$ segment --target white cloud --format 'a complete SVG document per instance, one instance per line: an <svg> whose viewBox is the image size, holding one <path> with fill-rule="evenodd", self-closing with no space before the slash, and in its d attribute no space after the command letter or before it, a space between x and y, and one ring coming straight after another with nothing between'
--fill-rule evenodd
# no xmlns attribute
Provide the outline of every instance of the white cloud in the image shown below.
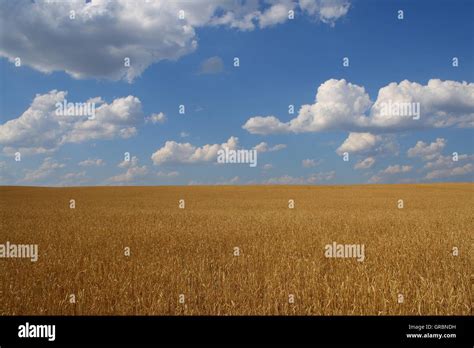
<svg viewBox="0 0 474 348"><path fill-rule="evenodd" d="M121 168L125 168L134 167L138 165L138 158L135 156L131 156L133 157L128 160L125 160L125 159L118 164L118 167Z"/></svg>
<svg viewBox="0 0 474 348"><path fill-rule="evenodd" d="M267 171L273 169L273 165L268 163L263 166L263 170Z"/></svg>
<svg viewBox="0 0 474 348"><path fill-rule="evenodd" d="M286 148L287 146L284 144L278 144L270 147L266 142L262 142L258 144L252 148L256 150L260 153L278 151Z"/></svg>
<svg viewBox="0 0 474 348"><path fill-rule="evenodd" d="M189 185L235 185L239 183L240 182L240 178L237 176L236 176L229 179L220 179L216 181L212 182L204 182L193 180L189 181L188 184Z"/></svg>
<svg viewBox="0 0 474 348"><path fill-rule="evenodd" d="M162 177L174 177L179 176L179 172L175 171L167 172L159 171L158 173L157 171L157 176Z"/></svg>
<svg viewBox="0 0 474 348"><path fill-rule="evenodd" d="M85 171L80 171L82 172L73 172L67 173L61 177L62 179L69 180L73 180L81 178L85 176Z"/></svg>
<svg viewBox="0 0 474 348"><path fill-rule="evenodd" d="M394 176L397 174L404 174L409 172L412 171L413 167L409 165L400 165L396 164L398 165L390 165L386 168L380 171L369 179L369 182L374 183L379 183L385 181L389 178Z"/></svg>
<svg viewBox="0 0 474 348"><path fill-rule="evenodd" d="M223 71L224 69L224 64L221 58L217 56L215 56L207 59L202 62L200 66L199 73L200 74L217 74Z"/></svg>
<svg viewBox="0 0 474 348"><path fill-rule="evenodd" d="M86 179L86 174L85 170L80 172L73 172L67 173L61 176L60 179L61 180L58 185L59 186L80 186L90 181L87 177Z"/></svg>
<svg viewBox="0 0 474 348"><path fill-rule="evenodd" d="M302 159L302 166L305 168L310 168L315 167L321 163L321 160L308 159L304 159L303 161Z"/></svg>
<svg viewBox="0 0 474 348"><path fill-rule="evenodd" d="M130 161L123 161L117 166L121 168L126 168L126 171L122 173L112 177L106 180L107 183L114 183L118 184L125 183L130 183L139 179L143 179L148 173L148 169L146 165L142 166L139 166L137 157L133 156Z"/></svg>
<svg viewBox="0 0 474 348"><path fill-rule="evenodd" d="M373 103L363 87L341 80L329 79L318 88L314 104L308 104L301 107L297 116L288 122L282 122L274 116L256 116L249 118L242 127L252 134L264 134L317 132L327 130L340 130L364 132L396 131L417 128L474 127L474 83L450 81L443 81L436 79L430 80L427 85L423 85L405 80L399 83L391 83L379 90L377 100ZM420 118L415 120L411 117L399 116L382 112L383 103L420 103Z"/></svg>
<svg viewBox="0 0 474 348"><path fill-rule="evenodd" d="M429 161L435 158L439 157L446 144L446 140L443 138L437 138L436 141L428 145L422 141L418 141L414 147L410 148L407 152L408 157L421 157L425 161Z"/></svg>
<svg viewBox="0 0 474 348"><path fill-rule="evenodd" d="M294 185L299 185L314 184L322 182L331 180L335 178L335 171L328 172L321 172L312 174L308 177L294 177L286 175L279 177L271 178L265 181L264 180L264 184L271 184Z"/></svg>
<svg viewBox="0 0 474 348"><path fill-rule="evenodd" d="M323 181L327 181L331 180L335 178L336 172L334 171L331 171L327 172L321 172L313 174L308 179L310 183L314 183Z"/></svg>
<svg viewBox="0 0 474 348"><path fill-rule="evenodd" d="M217 182L216 185L234 185L239 183L240 182L240 178L237 176L235 176L230 179Z"/></svg>
<svg viewBox="0 0 474 348"><path fill-rule="evenodd" d="M346 152L351 153L362 153L366 152L370 150L381 140L381 136L374 135L369 133L357 133L351 132L348 137L343 143L336 151L340 155Z"/></svg>
<svg viewBox="0 0 474 348"><path fill-rule="evenodd" d="M282 11L288 6L300 6L304 13L332 24L347 12L325 0L315 0L316 5L312 6L310 1L303 1L299 4L294 1L275 2L265 9L264 2L256 0L243 2L223 0L201 1L170 1L166 0L142 1L116 0L73 1L56 1L4 0L0 9L0 19L3 27L9 29L3 31L0 55L13 61L15 57L21 57L23 64L45 73L56 71L64 71L75 78L102 78L132 81L152 64L164 60L175 60L194 51L197 47L196 29L208 26L224 26L241 30L252 30L258 26L262 27L285 22L287 18ZM130 60L130 67L125 66L124 60L127 56ZM184 10L184 19L180 19L178 15L180 10ZM70 18L70 12L74 10L75 18Z"/></svg>
<svg viewBox="0 0 474 348"><path fill-rule="evenodd" d="M142 118L141 102L138 98L131 96L115 99L112 103L108 104L99 98L90 98L97 104L95 110L95 119L90 119L84 116L62 116L56 115L56 103L63 103L68 92L53 90L46 94L36 96L28 109L21 115L0 125L0 145L4 145L3 152L8 153L19 151L23 154L51 153L66 143L81 143L89 140L121 138L127 138L136 134L136 127Z"/></svg>
<svg viewBox="0 0 474 348"><path fill-rule="evenodd" d="M297 185L306 184L308 179L299 177L294 177L287 175L279 177L277 177L268 179L263 183L275 185L273 184L286 185Z"/></svg>
<svg viewBox="0 0 474 348"><path fill-rule="evenodd" d="M163 123L167 120L166 115L162 112L158 113L154 113L145 119L145 123L149 123L151 122L152 124Z"/></svg>
<svg viewBox="0 0 474 348"><path fill-rule="evenodd" d="M368 157L364 159L359 161L355 164L354 169L358 170L363 169L368 169L372 167L376 161L374 157Z"/></svg>
<svg viewBox="0 0 474 348"><path fill-rule="evenodd" d="M101 159L88 159L83 161L82 161L77 164L80 166L85 166L83 167L94 166L101 166L105 165L105 162Z"/></svg>
<svg viewBox="0 0 474 348"><path fill-rule="evenodd" d="M289 11L294 9L294 7L296 4L291 1L279 1L262 13L259 18L259 23L262 28L267 27L286 22L288 19Z"/></svg>
<svg viewBox="0 0 474 348"><path fill-rule="evenodd" d="M381 182L383 178L381 176L377 175L373 175L368 181L370 183L381 183Z"/></svg>
<svg viewBox="0 0 474 348"><path fill-rule="evenodd" d="M380 172L381 174L394 175L392 174L405 173L410 172L412 170L412 166L406 165L391 165L389 166Z"/></svg>
<svg viewBox="0 0 474 348"><path fill-rule="evenodd" d="M436 169L451 168L455 166L458 162L462 162L467 160L474 161L474 155L460 154L458 154L456 162L454 156L446 156L440 155L434 160L430 162L428 162L424 165L424 169Z"/></svg>
<svg viewBox="0 0 474 348"><path fill-rule="evenodd" d="M180 6L172 1L153 1L149 3L123 0L86 2L82 1L63 1L50 4L44 1L25 1L7 1L0 12L0 19L9 29L5 34L0 54L12 60L15 56L22 57L22 64L30 66L42 72L65 71L75 78L85 78L90 77L132 80L141 74L152 63L165 59L174 60L195 50L197 46L194 27L188 21L180 22L177 16ZM130 67L124 67L124 57L130 57ZM75 19L69 19L70 11L75 11Z"/></svg>
<svg viewBox="0 0 474 348"><path fill-rule="evenodd" d="M152 161L156 165L167 163L192 163L207 162L215 160L217 157L217 151L226 147L230 149L235 149L238 144L238 137L230 137L226 143L220 144L207 144L201 147L197 147L189 143L180 143L173 141L167 141L164 146L153 153L151 157Z"/></svg>
<svg viewBox="0 0 474 348"><path fill-rule="evenodd" d="M405 80L398 84L393 82L379 90L378 97L371 109L370 116L370 123L372 127L386 129L429 128L441 128L453 126L462 127L474 127L474 83L451 81L444 81L437 79L432 79L428 81L427 85L423 85ZM420 103L420 120L414 120L409 117L401 117L382 113L383 103L388 104L389 102L394 103Z"/></svg>
<svg viewBox="0 0 474 348"><path fill-rule="evenodd" d="M468 163L463 166L453 167L455 168L439 169L430 172L426 174L425 179L431 180L434 179L448 178L451 177L462 176L467 175L474 172L474 166L472 163ZM470 180L472 181L473 177L471 175Z"/></svg>
<svg viewBox="0 0 474 348"><path fill-rule="evenodd" d="M334 25L334 21L346 15L349 10L350 6L350 2L346 0L299 0L299 4L300 8L308 13L313 16L316 16L322 21L329 24Z"/></svg>
<svg viewBox="0 0 474 348"><path fill-rule="evenodd" d="M435 141L429 144L419 140L414 147L410 148L407 152L408 157L418 157L426 162L422 170L428 171L424 177L425 180L430 180L447 178L463 176L472 173L474 166L471 161L474 161L474 155L471 155L454 153L450 156L442 155L442 152L448 142L443 138L437 138ZM470 160L471 163L464 164L462 163Z"/></svg>
<svg viewBox="0 0 474 348"><path fill-rule="evenodd" d="M280 122L275 116L255 116L246 121L246 123L241 127L246 130L252 134L259 134L263 135L272 134L285 133L290 132L289 124Z"/></svg>
<svg viewBox="0 0 474 348"><path fill-rule="evenodd" d="M60 163L50 157L46 157L43 161L41 165L37 169L33 170L27 170L26 174L23 179L20 180L20 182L25 183L29 183L42 182L46 180L51 179L52 175L56 173L60 169L64 168L65 164Z"/></svg>
<svg viewBox="0 0 474 348"><path fill-rule="evenodd" d="M394 135L376 135L369 133L361 133L351 132L342 144L336 149L336 153L341 156L346 152L351 155L355 155L369 157L392 155L399 156L399 145Z"/></svg>
<svg viewBox="0 0 474 348"><path fill-rule="evenodd" d="M266 117L258 116L250 118L242 127L253 134L264 134L292 132L295 133L319 131L329 129L336 129L342 126L349 126L354 124L363 123L365 118L364 113L369 107L371 103L369 97L365 92L364 88L348 83L344 80L338 80L332 79L325 82L318 88L315 103L310 105L303 105L300 109L297 117L285 123L281 122L275 116L268 116Z"/></svg>

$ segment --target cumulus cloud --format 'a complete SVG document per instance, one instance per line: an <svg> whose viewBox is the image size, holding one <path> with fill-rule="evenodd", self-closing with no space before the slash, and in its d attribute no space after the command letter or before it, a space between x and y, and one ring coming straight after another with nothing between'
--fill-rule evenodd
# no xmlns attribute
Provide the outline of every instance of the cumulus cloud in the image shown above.
<svg viewBox="0 0 474 348"><path fill-rule="evenodd" d="M97 166L97 167L105 165L105 162L101 159L88 159L83 161L82 161L77 164L80 166L86 167L93 166Z"/></svg>
<svg viewBox="0 0 474 348"><path fill-rule="evenodd" d="M336 153L341 156L346 152L351 155L362 156L366 157L364 161L360 160L354 167L356 169L366 169L371 167L375 162L375 158L379 156L393 155L398 156L399 154L399 145L394 135L376 135L369 133L364 133L350 132L348 136L342 144L336 149Z"/></svg>
<svg viewBox="0 0 474 348"><path fill-rule="evenodd" d="M66 143L79 143L90 140L121 138L127 138L136 134L136 127L143 118L141 103L139 99L133 96L115 99L112 103L108 104L99 98L93 98L87 101L95 103L95 115L93 119L83 116L61 116L56 114L57 106L65 101L68 92L53 90L46 94L36 96L28 109L21 115L0 125L0 142L5 153L12 153L16 151L33 154L53 152Z"/></svg>
<svg viewBox="0 0 474 348"><path fill-rule="evenodd" d="M317 16L321 21L329 24L334 25L335 20L342 17L346 15L349 10L350 6L350 2L346 0L300 0L299 5L302 10L313 16Z"/></svg>
<svg viewBox="0 0 474 348"><path fill-rule="evenodd" d="M312 174L308 177L294 177L289 175L285 175L280 177L271 178L265 181L264 180L264 184L270 184L274 185L278 184L287 185L297 185L314 184L322 182L331 180L335 178L335 171L330 171L328 172L321 172Z"/></svg>
<svg viewBox="0 0 474 348"><path fill-rule="evenodd" d="M412 158L420 158L424 163L423 167L418 171L421 173L425 173L422 180L429 181L440 179L461 179L471 174L474 166L474 155L465 154L461 154L454 152L450 155L443 155L442 153L447 144L447 140L443 138L437 138L436 140L430 143L429 142L419 141L412 147L407 150L407 157ZM468 179L472 180L472 176Z"/></svg>
<svg viewBox="0 0 474 348"><path fill-rule="evenodd" d="M263 166L263 170L266 171L273 169L273 165L269 163L268 163Z"/></svg>
<svg viewBox="0 0 474 348"><path fill-rule="evenodd" d="M387 180L388 178L397 174L403 174L412 171L413 167L409 165L400 165L396 164L398 165L390 165L386 168L380 171L369 179L369 182L374 183L379 183Z"/></svg>
<svg viewBox="0 0 474 348"><path fill-rule="evenodd" d="M216 159L218 151L227 147L230 150L237 149L239 141L237 137L232 136L224 144L207 144L200 147L193 145L190 143L181 143L174 141L167 141L164 146L154 152L151 158L155 165L159 165L165 163L196 163L209 162ZM261 153L278 151L286 148L286 144L278 144L270 147L266 142L262 142L253 147L253 149Z"/></svg>
<svg viewBox="0 0 474 348"><path fill-rule="evenodd" d="M86 176L86 172L84 171L80 171L82 172L73 172L67 173L61 176L60 179L59 186L79 186L84 185L84 184L89 182L89 180Z"/></svg>
<svg viewBox="0 0 474 348"><path fill-rule="evenodd" d="M286 22L288 19L289 11L294 9L296 3L289 1L279 1L270 7L259 16L259 23L262 28L267 27Z"/></svg>
<svg viewBox="0 0 474 348"><path fill-rule="evenodd" d="M135 181L139 179L143 179L149 172L146 165L142 166L139 165L139 161L137 157L133 156L130 161L123 161L117 166L126 169L125 172L112 177L106 180L107 183L116 184L130 183Z"/></svg>
<svg viewBox="0 0 474 348"><path fill-rule="evenodd" d="M212 161L216 159L218 151L225 148L234 149L238 146L238 138L233 136L228 139L228 141L222 144L209 144L199 147L193 145L189 143L180 143L173 141L167 141L164 146L159 149L152 154L151 158L154 164L158 165L166 163L199 163Z"/></svg>
<svg viewBox="0 0 474 348"><path fill-rule="evenodd" d="M428 180L441 179L455 177L461 177L472 173L474 166L472 162L474 161L474 155L463 154L459 154L455 152L450 156L443 155L442 152L448 142L443 138L438 138L429 144L419 140L414 147L410 148L407 152L408 157L418 157L426 162L422 169L428 172L423 179ZM469 161L472 163L464 163Z"/></svg>
<svg viewBox="0 0 474 348"><path fill-rule="evenodd" d="M175 171L167 172L160 171L155 174L159 177L174 177L179 176L179 172Z"/></svg>
<svg viewBox="0 0 474 348"><path fill-rule="evenodd" d="M364 159L359 161L355 164L354 169L359 170L364 169L368 169L372 167L376 161L374 157L368 157Z"/></svg>
<svg viewBox="0 0 474 348"><path fill-rule="evenodd" d="M216 185L234 185L239 183L240 181L240 177L236 176L233 177L227 180L222 180L217 182Z"/></svg>
<svg viewBox="0 0 474 348"><path fill-rule="evenodd" d="M58 162L51 157L46 157L38 168L33 170L27 170L24 178L19 181L22 183L30 183L43 182L46 180L50 179L53 174L54 174L60 169L64 168L66 165Z"/></svg>
<svg viewBox="0 0 474 348"><path fill-rule="evenodd" d="M287 122L283 122L274 116L253 116L241 127L253 134L264 134L315 132L327 130L341 130L359 132L379 132L396 131L417 128L474 127L474 84L470 83L432 79L425 85L405 80L399 83L392 83L380 89L376 101L373 103L363 87L351 83L344 80L329 79L318 87L314 104L306 104L301 107L296 117ZM403 103L419 103L420 109L420 119L398 115L390 112L383 112L384 106L389 103L399 105Z"/></svg>
<svg viewBox="0 0 474 348"><path fill-rule="evenodd" d="M72 172L64 174L61 178L67 180L75 180L84 177L86 173L85 171L80 171L82 172Z"/></svg>
<svg viewBox="0 0 474 348"><path fill-rule="evenodd" d="M229 179L218 179L217 181L211 182L204 182L193 180L189 181L188 184L189 185L234 185L239 184L240 180L240 177L236 176L233 177Z"/></svg>
<svg viewBox="0 0 474 348"><path fill-rule="evenodd" d="M126 168L133 167L138 165L138 158L135 156L131 156L133 157L128 160L124 159L124 160L120 162L117 166L120 168Z"/></svg>
<svg viewBox="0 0 474 348"><path fill-rule="evenodd" d="M425 177L425 179L431 180L432 179L451 178L450 177L462 176L470 174L474 172L474 166L471 162L462 166L454 167L455 168L437 169L432 171L428 173ZM472 175L471 175L470 179L472 182L473 178Z"/></svg>
<svg viewBox="0 0 474 348"><path fill-rule="evenodd" d="M379 173L384 174L391 175L401 173L406 173L411 171L413 167L408 165L390 165Z"/></svg>
<svg viewBox="0 0 474 348"><path fill-rule="evenodd" d="M302 166L305 168L310 168L315 167L321 163L321 160L308 159L304 159L303 161L302 159Z"/></svg>
<svg viewBox="0 0 474 348"><path fill-rule="evenodd" d="M436 141L430 144L427 144L422 141L418 141L414 147L410 148L407 152L408 157L420 157L426 161L432 160L435 158L439 157L446 144L446 140L443 138L437 138Z"/></svg>
<svg viewBox="0 0 474 348"><path fill-rule="evenodd" d="M343 154L344 152L353 153L366 152L374 147L377 143L381 141L381 136L374 135L369 133L357 133L351 132L348 137L343 143L336 151L339 154Z"/></svg>
<svg viewBox="0 0 474 348"><path fill-rule="evenodd" d="M358 123L362 123L365 118L364 113L371 104L369 96L365 92L364 88L347 82L344 80L338 80L332 79L323 83L318 89L314 104L303 105L300 109L298 115L293 119L288 122L283 123L273 116L262 117L262 116L251 117L242 127L253 134L287 133L291 132L295 133L320 131L328 129L336 129L342 126L347 126Z"/></svg>
<svg viewBox="0 0 474 348"><path fill-rule="evenodd" d="M273 152L281 150L286 148L287 146L284 144L278 144L273 146L269 146L266 142L262 142L258 144L252 149L254 149L261 153L268 152Z"/></svg>
<svg viewBox="0 0 474 348"><path fill-rule="evenodd" d="M158 113L154 113L150 115L151 116L145 118L145 123L150 123L154 124L163 123L167 120L166 115L162 112Z"/></svg>
<svg viewBox="0 0 474 348"><path fill-rule="evenodd" d="M426 85L422 85L418 83L405 80L399 83L392 83L380 89L377 99L371 109L370 114L370 125L375 128L392 129L423 128L441 128L454 126L461 127L474 127L474 83L450 81L444 81L437 79L430 79ZM389 104L388 103L402 105L402 103L419 103L420 107L420 119L418 120L408 117L402 117L388 113L382 113L383 106Z"/></svg>
<svg viewBox="0 0 474 348"><path fill-rule="evenodd" d="M331 25L339 18L345 15L349 7L348 1L336 1L337 5L327 0L285 1L275 1L268 6L264 1L254 0L244 2L238 1L216 0L203 2L199 1L179 1L157 0L151 1L107 0L96 0L89 2L78 0L52 2L23 0L4 0L0 9L0 20L4 28L9 28L2 33L0 55L12 61L17 57L21 58L23 64L45 73L56 71L64 71L75 78L104 78L116 80L124 79L130 82L142 74L144 70L152 64L164 60L175 60L197 49L197 29L208 26L224 26L241 30L249 30L284 22L289 18L284 12L289 8L300 8L301 12ZM126 64L127 58L130 64Z"/></svg>
<svg viewBox="0 0 474 348"><path fill-rule="evenodd" d="M200 74L217 74L223 71L224 69L224 64L221 58L217 56L215 56L207 59L202 62L200 66L199 73Z"/></svg>
<svg viewBox="0 0 474 348"><path fill-rule="evenodd" d="M469 161L474 161L474 155L460 154L454 155L454 154L451 156L446 156L440 155L435 159L429 162L425 163L424 168L425 169L431 170L436 169L451 168L460 162Z"/></svg>
<svg viewBox="0 0 474 348"><path fill-rule="evenodd" d="M258 134L265 135L270 134L287 133L291 131L289 124L280 122L275 116L255 116L246 121L246 123L241 127L246 130L252 134Z"/></svg>
<svg viewBox="0 0 474 348"><path fill-rule="evenodd" d="M276 185L274 184L287 185L295 185L306 184L307 182L307 178L288 176L290 175L286 175L279 177L271 178L265 181L264 183L269 184Z"/></svg>

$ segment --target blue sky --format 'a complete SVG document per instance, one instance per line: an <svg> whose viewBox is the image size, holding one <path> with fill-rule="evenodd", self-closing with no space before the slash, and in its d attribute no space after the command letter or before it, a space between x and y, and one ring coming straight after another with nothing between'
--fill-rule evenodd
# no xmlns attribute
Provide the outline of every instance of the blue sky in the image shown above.
<svg viewBox="0 0 474 348"><path fill-rule="evenodd" d="M0 50L0 185L158 185L185 184L334 184L463 181L472 181L474 169L473 143L474 105L474 3L470 1L294 1L254 2L240 6L227 0L203 13L185 1L171 7L170 2L134 3L135 9L120 8L120 1L83 3L79 1L59 5L8 1L1 3L2 35ZM58 99L57 91L67 91L66 99L71 102L83 102L99 96L106 104L103 111L108 125L83 125L84 116L73 125L35 119L40 112L45 119L57 117L51 108ZM252 168L247 164L217 164L214 152L232 137L238 137L237 149L251 149L260 143L257 168ZM420 103L420 120L387 120L379 117L374 106L388 101ZM111 108L113 101L128 96L137 97L138 112ZM298 118L301 105L314 105L306 128L287 123ZM131 75L122 69L107 69L129 55L140 68ZM146 27L140 7L159 6L159 14ZM224 65L211 73L202 72L202 63L212 57ZM165 114L163 122L144 122L151 114ZM128 25L137 32L135 37L116 28ZM393 83L397 84L378 100L379 90ZM318 106L315 98L319 87L325 101ZM185 12L185 20L173 17L181 7ZM371 104L358 110L358 103L368 98ZM272 127L270 116L279 121L279 131ZM72 9L78 14L73 23L67 16ZM35 95L45 95L44 101L33 103ZM133 161L123 162L124 152L129 152ZM295 19L287 19L288 10L295 10ZM233 67L234 56L240 58L240 67ZM295 115L288 114L289 104L295 105ZM349 57L349 67L342 66L343 57ZM459 66L453 68L452 57L459 58ZM180 103L187 109L184 115L178 113ZM14 66L16 56L22 59L21 67ZM365 121L354 119L359 113L367 117ZM397 19L399 9L403 10L404 20ZM20 152L22 161L15 161L15 152ZM123 136L123 128L129 128L131 135ZM44 138L53 126L54 136ZM349 161L343 161L343 152L349 153ZM249 12L253 19L242 24ZM7 17L24 18L13 23ZM124 13L132 14L124 20Z"/></svg>

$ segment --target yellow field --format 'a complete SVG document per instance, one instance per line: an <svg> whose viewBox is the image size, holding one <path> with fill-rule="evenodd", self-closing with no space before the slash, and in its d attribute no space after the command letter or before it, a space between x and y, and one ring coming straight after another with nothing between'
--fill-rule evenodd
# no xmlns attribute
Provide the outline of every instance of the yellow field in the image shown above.
<svg viewBox="0 0 474 348"><path fill-rule="evenodd" d="M293 314L326 315L471 314L471 290L474 184L435 184L431 185L303 186L124 187L56 188L0 187L0 243L39 244L39 260L0 258L0 315L40 314L51 315L91 314L200 315L272 315ZM365 244L365 259L362 263L350 258L325 258L325 245L333 243ZM288 209L288 199L295 200L295 209ZM185 209L178 209L179 199L185 199ZM70 199L76 200L76 209L69 209ZM403 210L396 207L399 199L405 201ZM131 256L124 256L125 247L130 247ZM76 304L70 301L70 294L76 295ZM234 256L235 247L239 248L241 256ZM458 247L459 256L453 255L453 247ZM398 303L399 294L403 294L403 303ZM294 303L289 303L290 294L294 296ZM180 303L180 294L184 294L184 303Z"/></svg>

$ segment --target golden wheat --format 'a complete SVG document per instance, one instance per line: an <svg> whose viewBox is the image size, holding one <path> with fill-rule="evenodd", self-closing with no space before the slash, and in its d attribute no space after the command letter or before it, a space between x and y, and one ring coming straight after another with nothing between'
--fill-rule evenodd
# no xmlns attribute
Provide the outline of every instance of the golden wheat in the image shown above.
<svg viewBox="0 0 474 348"><path fill-rule="evenodd" d="M142 314L167 315L396 315L400 314L467 315L471 313L471 263L473 184L432 184L424 185L309 186L118 187L56 188L0 187L0 242L39 244L38 262L22 259L0 259L0 315ZM323 246L334 242L365 244L365 260L325 258ZM69 199L76 200L76 209L69 209ZM295 209L288 209L288 199L295 200ZM185 209L178 209L179 199L185 199ZM405 201L403 210L396 207L399 199ZM130 247L131 256L124 254L125 247ZM459 248L459 256L453 255L453 247ZM239 248L241 256L234 256L235 247ZM70 294L75 294L76 302L71 304ZM184 294L184 303L180 303L180 294ZM398 302L400 293L405 301Z"/></svg>

